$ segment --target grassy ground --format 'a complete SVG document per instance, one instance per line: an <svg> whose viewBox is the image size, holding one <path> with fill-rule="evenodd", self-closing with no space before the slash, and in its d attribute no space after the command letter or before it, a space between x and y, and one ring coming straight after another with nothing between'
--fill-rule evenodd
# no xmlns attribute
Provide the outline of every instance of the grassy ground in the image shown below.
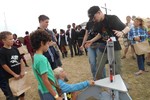
<svg viewBox="0 0 150 100"><path fill-rule="evenodd" d="M150 100L150 88L149 90L150 84L150 72L146 73L143 74L139 76L135 76L134 73L138 70L136 62L137 61L132 59L130 54L128 54L126 59L123 59L122 62L123 67L122 68L122 77L124 81L128 84L129 88L129 93L133 100ZM84 56L77 56L72 58L69 56L68 58L62 59L63 65L63 66L65 70L68 74L69 78L69 83L74 83L83 81L89 79L87 80L92 79L90 70L90 66L89 65L87 56L83 55ZM26 100L39 100L39 98L37 90L37 82L34 77L32 71L31 67L27 69L28 73L28 81L31 85L31 89L26 92ZM5 100L4 97L4 96L0 90L0 100ZM150 71L150 66L146 66L148 65L144 66Z"/></svg>

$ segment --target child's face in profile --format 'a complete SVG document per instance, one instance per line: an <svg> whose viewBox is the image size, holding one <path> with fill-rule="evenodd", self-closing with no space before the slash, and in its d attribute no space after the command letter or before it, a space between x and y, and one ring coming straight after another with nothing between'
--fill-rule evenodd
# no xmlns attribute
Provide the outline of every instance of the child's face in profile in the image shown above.
<svg viewBox="0 0 150 100"><path fill-rule="evenodd" d="M50 45L50 42L46 42L45 46L44 44L43 46L43 50L45 53L48 49Z"/></svg>
<svg viewBox="0 0 150 100"><path fill-rule="evenodd" d="M8 35L5 37L7 38L2 40L4 44L4 45L8 46L12 46L13 44L13 35Z"/></svg>

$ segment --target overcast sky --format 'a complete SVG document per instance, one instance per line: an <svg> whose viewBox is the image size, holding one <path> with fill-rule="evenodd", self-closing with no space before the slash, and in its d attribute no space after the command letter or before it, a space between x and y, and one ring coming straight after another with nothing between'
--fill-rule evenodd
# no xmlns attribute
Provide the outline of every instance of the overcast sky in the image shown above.
<svg viewBox="0 0 150 100"><path fill-rule="evenodd" d="M49 25L49 29L51 29L56 28L57 30L61 28L66 29L67 24L75 23L78 24L88 21L87 11L90 7L94 5L98 5L100 7L104 6L106 2L106 6L112 11L108 11L108 14L114 14L118 16L124 23L125 21L125 17L128 15L132 16L133 15L143 17L145 18L150 17L148 0L121 0L0 0L0 31L2 31L7 30L17 34L19 36L24 36L24 32L27 31L31 32L36 29L39 24L38 21L38 17L40 14L44 14L48 16L50 18ZM105 13L105 10L101 8L104 13ZM5 20L6 17L6 22Z"/></svg>

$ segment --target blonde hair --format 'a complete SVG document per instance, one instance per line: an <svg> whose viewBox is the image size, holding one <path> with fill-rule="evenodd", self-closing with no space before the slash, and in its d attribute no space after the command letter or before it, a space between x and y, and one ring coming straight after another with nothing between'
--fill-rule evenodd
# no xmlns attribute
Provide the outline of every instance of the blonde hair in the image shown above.
<svg viewBox="0 0 150 100"><path fill-rule="evenodd" d="M58 67L53 70L54 72L55 77L58 78L59 78L60 73L63 72L63 68L62 67Z"/></svg>

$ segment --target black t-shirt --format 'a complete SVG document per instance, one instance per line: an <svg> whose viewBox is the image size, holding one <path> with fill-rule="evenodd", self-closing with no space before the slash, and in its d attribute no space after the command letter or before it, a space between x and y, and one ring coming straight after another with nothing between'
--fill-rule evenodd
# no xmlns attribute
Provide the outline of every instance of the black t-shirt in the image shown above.
<svg viewBox="0 0 150 100"><path fill-rule="evenodd" d="M85 29L82 29L78 32L77 33L78 40L83 40L85 33Z"/></svg>
<svg viewBox="0 0 150 100"><path fill-rule="evenodd" d="M90 40L95 37L98 33L98 23L95 23L91 21L89 22L87 22L86 27L87 32L88 30L88 36L89 34L88 39L89 40ZM98 40L93 43L97 42L100 42L102 40Z"/></svg>
<svg viewBox="0 0 150 100"><path fill-rule="evenodd" d="M5 75L4 72L5 74L3 67L2 69L1 61L0 59L0 79L5 77ZM1 57L1 56L0 55L0 57Z"/></svg>
<svg viewBox="0 0 150 100"><path fill-rule="evenodd" d="M98 33L102 35L102 37L106 37L107 36L112 37L116 37L116 42L114 42L114 49L117 50L121 50L121 46L118 40L118 37L114 34L113 30L121 31L126 27L124 23L121 22L121 21L117 16L113 15L105 15L105 17L103 21L99 22L98 22L97 26L98 24L97 29ZM103 41L102 38L101 41ZM105 40L104 42L106 42Z"/></svg>
<svg viewBox="0 0 150 100"><path fill-rule="evenodd" d="M71 34L72 36L71 37L73 41L77 40L77 34L76 30L72 28L71 30Z"/></svg>
<svg viewBox="0 0 150 100"><path fill-rule="evenodd" d="M9 78L14 77L12 75L5 71L2 67L2 65L5 65L6 64L11 70L17 74L20 74L21 70L20 63L21 57L19 52L17 48L13 47L10 49L9 49L2 47L0 50L0 62L1 66L0 69L2 74L3 72L3 76L4 74L6 78Z"/></svg>

